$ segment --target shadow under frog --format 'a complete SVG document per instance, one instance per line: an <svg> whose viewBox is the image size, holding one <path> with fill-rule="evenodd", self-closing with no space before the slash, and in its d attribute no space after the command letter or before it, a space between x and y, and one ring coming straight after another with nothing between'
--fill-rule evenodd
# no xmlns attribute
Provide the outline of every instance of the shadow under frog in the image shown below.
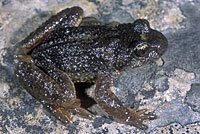
<svg viewBox="0 0 200 134"><path fill-rule="evenodd" d="M157 118L157 116L151 113L146 113L146 109L138 111L134 108L132 109L124 106L111 90L115 81L119 78L121 73L127 68L133 68L144 65L160 57L166 50L168 43L163 34L155 30L151 29L147 20L139 19L132 23L124 24L114 23L104 24L94 18L88 17L83 17L83 10L79 7L72 7L64 10L53 16L39 27L36 31L32 32L29 36L19 43L18 63L16 67L16 74L21 85L51 113L61 122L66 124L71 123L71 115L75 114L81 117L89 119L95 119L94 115L80 105L80 100L77 98L74 83L83 82L95 83L96 85L94 97L97 104L110 116L122 123L138 127L138 128L146 130L148 128L143 122L143 120L152 120Z"/></svg>

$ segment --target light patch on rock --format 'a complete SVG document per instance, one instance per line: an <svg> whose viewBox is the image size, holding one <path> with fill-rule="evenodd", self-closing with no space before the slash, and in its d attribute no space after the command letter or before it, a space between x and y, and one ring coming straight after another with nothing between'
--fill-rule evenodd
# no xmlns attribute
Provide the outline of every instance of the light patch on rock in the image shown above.
<svg viewBox="0 0 200 134"><path fill-rule="evenodd" d="M145 83L144 86L144 88L142 88L146 91L150 91L154 89L153 88L149 83Z"/></svg>
<svg viewBox="0 0 200 134"><path fill-rule="evenodd" d="M26 119L25 122L27 125L33 126L38 125L36 126L42 125L38 122L40 121L37 119L31 114L26 113L26 115L24 115L25 119Z"/></svg>
<svg viewBox="0 0 200 134"><path fill-rule="evenodd" d="M137 101L143 100L145 96L144 96L139 92L135 98L136 102Z"/></svg>
<svg viewBox="0 0 200 134"><path fill-rule="evenodd" d="M7 83L0 83L0 99L2 99L6 98L7 93L8 95L8 89L9 91L10 87Z"/></svg>
<svg viewBox="0 0 200 134"><path fill-rule="evenodd" d="M158 97L157 94L160 92L156 91L158 93L155 93L155 96L152 98L144 99L144 96L143 96L139 94L137 95L135 99L138 101L141 101L139 106L138 110L147 109L148 111L146 112L152 112L156 109L158 105L162 103L163 101L163 100L159 98L161 98L160 95Z"/></svg>
<svg viewBox="0 0 200 134"><path fill-rule="evenodd" d="M55 131L54 131L49 134L70 134L69 131L64 129L66 127L61 124L58 124L56 128L55 127Z"/></svg>
<svg viewBox="0 0 200 134"><path fill-rule="evenodd" d="M107 129L108 133L109 134L115 134L119 133L119 129L121 133L128 133L132 134L130 133L144 134L144 132L139 130L139 129L133 126L131 126L115 122L113 122L110 124L106 123L102 125L102 129L104 130Z"/></svg>
<svg viewBox="0 0 200 134"><path fill-rule="evenodd" d="M143 2L146 2L146 5L140 8L141 9L136 11L131 9L127 11L135 18L138 18L145 19L149 20L151 27L154 28L161 30L165 30L170 28L175 29L179 29L184 27L180 24L185 18L185 17L182 13L179 7L173 2L167 1L150 0L146 0Z"/></svg>
<svg viewBox="0 0 200 134"><path fill-rule="evenodd" d="M19 108L21 105L21 100L22 102L21 97L20 99L17 95L17 97L12 98L9 100L9 104L11 108Z"/></svg>
<svg viewBox="0 0 200 134"><path fill-rule="evenodd" d="M94 128L93 124L92 123L93 121L81 118L79 118L79 122L80 121L78 126L77 129L78 130L77 134L81 134L85 133L83 134L96 133L100 133L103 131L101 130L106 130L108 134L112 134L119 133L119 129L121 133L131 133L144 134L144 132L137 128L136 127L123 124L119 123L115 121L111 122L113 123L107 124L109 123L104 123L103 125L98 128Z"/></svg>
<svg viewBox="0 0 200 134"><path fill-rule="evenodd" d="M188 91L190 90L191 86L191 82L195 77L194 73L190 73L180 69L176 69L174 72L174 75L168 79L169 85L169 89L166 91L165 91L163 95L165 96L166 101L168 101L168 102L178 98L181 96L183 98L182 102L183 101Z"/></svg>
<svg viewBox="0 0 200 134"><path fill-rule="evenodd" d="M199 123L195 123L184 126L180 125L182 124L177 123L174 123L170 124L164 127L160 127L159 129L159 127L154 130L153 130L152 134L159 134L161 133L166 134L170 133L171 134L182 134L186 133L191 134L198 134L200 131L200 125Z"/></svg>
<svg viewBox="0 0 200 134"><path fill-rule="evenodd" d="M12 126L6 126L8 125L5 126L9 134L26 134L25 128L26 130L26 128L19 127L12 125L14 126L10 125Z"/></svg>
<svg viewBox="0 0 200 134"><path fill-rule="evenodd" d="M164 64L164 60L163 62L162 58L159 58L159 59L155 61L158 66L162 66Z"/></svg>
<svg viewBox="0 0 200 134"><path fill-rule="evenodd" d="M0 63L2 66L6 66L6 65L3 61L3 56L6 55L7 51L4 49L0 49Z"/></svg>
<svg viewBox="0 0 200 134"><path fill-rule="evenodd" d="M86 134L93 133L90 131L95 129L94 128L92 124L90 123L93 121L90 120L81 118L79 123L79 127L81 127L76 129L80 129L79 130L77 134Z"/></svg>
<svg viewBox="0 0 200 134"><path fill-rule="evenodd" d="M98 13L97 7L94 3L83 0L79 0L67 1L60 3L51 0L47 2L47 1L36 0L32 1L28 1L24 2L25 1L20 1L12 0L10 4L11 6L12 4L12 8L8 7L9 8L1 8L0 6L0 22L2 25L2 29L0 33L0 43L1 44L9 43L10 39L10 37L15 36L17 36L15 34L16 30L17 30L22 27L22 26L26 21L34 16L39 16L38 12L46 12L44 11L52 12L55 14L62 10L66 8L69 8L73 6L80 6L87 12L84 12L85 17L86 16L90 16L95 15ZM38 22L37 21L38 25L35 29L30 28L30 32L29 33L36 29L42 22ZM4 41L5 43L1 42ZM1 39L2 38L3 36L3 39Z"/></svg>

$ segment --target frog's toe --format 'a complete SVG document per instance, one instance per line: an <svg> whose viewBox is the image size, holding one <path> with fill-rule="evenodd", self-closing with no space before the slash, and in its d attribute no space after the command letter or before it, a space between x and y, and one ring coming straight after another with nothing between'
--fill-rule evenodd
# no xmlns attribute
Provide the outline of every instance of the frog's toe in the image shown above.
<svg viewBox="0 0 200 134"><path fill-rule="evenodd" d="M92 120L95 119L95 116L87 110L81 107L80 105L80 101L81 100L77 99L76 100L73 104L68 107L65 107L64 110L67 114L68 111L70 113L86 119Z"/></svg>
<svg viewBox="0 0 200 134"><path fill-rule="evenodd" d="M147 113L147 109L143 109L138 111L136 111L136 108L130 109L129 107L130 112L128 116L127 117L126 122L125 120L126 124L127 124L135 126L141 129L146 130L148 129L148 126L144 124L143 123L144 120L153 120L157 118L157 116L152 113L151 112Z"/></svg>
<svg viewBox="0 0 200 134"><path fill-rule="evenodd" d="M145 119L152 120L159 118L156 116L158 115L156 115L151 112L147 113L144 114Z"/></svg>
<svg viewBox="0 0 200 134"><path fill-rule="evenodd" d="M70 112L71 113L78 116L86 119L93 120L95 119L95 116L93 114L86 110L80 107L76 107L74 108L69 110Z"/></svg>
<svg viewBox="0 0 200 134"><path fill-rule="evenodd" d="M135 125L135 126L141 129L146 130L148 129L148 126L139 122Z"/></svg>
<svg viewBox="0 0 200 134"><path fill-rule="evenodd" d="M133 126L134 126L141 129L146 130L148 129L148 126L144 124L143 123L144 119L135 115L129 115L125 121L125 125L126 124Z"/></svg>
<svg viewBox="0 0 200 134"><path fill-rule="evenodd" d="M142 120L152 120L157 119L157 115L156 115L151 112L148 112L147 114L147 109L143 109L136 111L135 107L134 109L130 109L130 110L136 117L140 117Z"/></svg>
<svg viewBox="0 0 200 134"><path fill-rule="evenodd" d="M72 123L71 117L69 112L64 111L62 108L59 108L49 104L46 104L42 106L49 112L57 119L63 124L68 124Z"/></svg>

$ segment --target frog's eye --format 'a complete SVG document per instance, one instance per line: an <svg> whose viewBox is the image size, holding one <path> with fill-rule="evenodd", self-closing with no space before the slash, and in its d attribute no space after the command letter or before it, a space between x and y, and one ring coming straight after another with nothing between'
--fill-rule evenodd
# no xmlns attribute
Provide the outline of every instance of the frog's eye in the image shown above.
<svg viewBox="0 0 200 134"><path fill-rule="evenodd" d="M140 19L136 20L133 24L135 33L136 32L141 33L149 33L150 27L150 25L148 21L144 19Z"/></svg>
<svg viewBox="0 0 200 134"><path fill-rule="evenodd" d="M149 52L149 47L148 43L142 43L138 44L139 45L135 48L135 52L136 56L141 57L146 56Z"/></svg>

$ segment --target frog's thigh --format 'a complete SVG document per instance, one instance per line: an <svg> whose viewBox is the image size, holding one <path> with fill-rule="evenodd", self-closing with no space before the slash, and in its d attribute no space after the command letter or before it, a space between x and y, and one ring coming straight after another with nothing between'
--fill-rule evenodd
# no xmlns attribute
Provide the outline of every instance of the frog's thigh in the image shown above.
<svg viewBox="0 0 200 134"><path fill-rule="evenodd" d="M146 110L136 111L136 109L126 108L128 107L123 106L119 99L117 97L110 89L113 85L111 83L111 78L107 77L102 77L97 80L95 92L95 99L96 101L104 111L108 113L108 115L113 117L115 119L122 123L135 126L139 128L144 129L146 130L148 127L142 123L144 119L145 120L151 120L156 118L156 116L151 113L146 114Z"/></svg>
<svg viewBox="0 0 200 134"><path fill-rule="evenodd" d="M45 22L38 28L28 36L23 41L19 43L19 45L21 48L25 48L26 49L22 49L22 53L26 54L27 53L29 52L38 45L44 40L46 39L46 38L51 32L53 30L58 26L59 28L62 27L68 27L79 26L80 23L82 19L83 13L83 12L82 8L78 7L73 7L71 8L67 8L58 13L59 14L54 15Z"/></svg>
<svg viewBox="0 0 200 134"><path fill-rule="evenodd" d="M73 7L71 8L67 8L63 10L57 14L51 17L50 20L53 19L54 23L57 21L60 24L63 24L61 26L66 27L80 26L78 25L81 23L83 15L83 9L79 7ZM59 25L59 29L60 27L60 25ZM52 23L51 20L50 22Z"/></svg>
<svg viewBox="0 0 200 134"><path fill-rule="evenodd" d="M120 23L116 21L112 21L114 22L110 22L105 25L108 26L114 27L119 25Z"/></svg>
<svg viewBox="0 0 200 134"><path fill-rule="evenodd" d="M94 26L99 25L103 25L105 24L104 23L98 20L94 17L86 17L82 18L82 20L80 24L80 26ZM117 26L121 23L114 21L115 22L110 22L104 25L108 26L113 26L111 27Z"/></svg>
<svg viewBox="0 0 200 134"><path fill-rule="evenodd" d="M92 117L88 111L81 108L80 105L79 101L76 97L75 90L73 84L70 79L66 75L62 74L63 75L58 76L57 72L51 72L55 75L54 76L53 78L48 75L41 70L30 62L26 62L22 61L18 63L17 68L16 74L19 80L19 81L28 92L35 98L42 103L44 107L63 123L68 123L72 120L70 120L70 115L73 114L77 114L81 116L83 115L83 117L91 119Z"/></svg>

